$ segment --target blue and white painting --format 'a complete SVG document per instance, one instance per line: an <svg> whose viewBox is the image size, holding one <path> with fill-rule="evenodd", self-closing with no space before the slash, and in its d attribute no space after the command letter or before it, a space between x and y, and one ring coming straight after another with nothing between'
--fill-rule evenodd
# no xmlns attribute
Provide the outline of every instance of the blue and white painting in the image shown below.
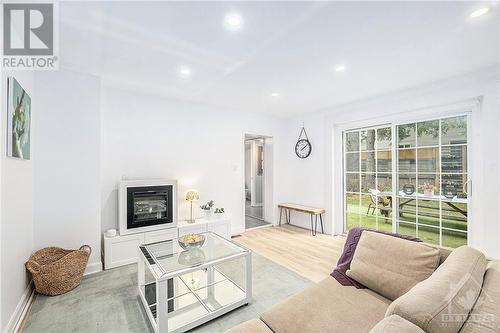
<svg viewBox="0 0 500 333"><path fill-rule="evenodd" d="M8 77L8 111L7 148L8 156L28 160L30 159L30 141L31 119L31 98L14 77Z"/></svg>

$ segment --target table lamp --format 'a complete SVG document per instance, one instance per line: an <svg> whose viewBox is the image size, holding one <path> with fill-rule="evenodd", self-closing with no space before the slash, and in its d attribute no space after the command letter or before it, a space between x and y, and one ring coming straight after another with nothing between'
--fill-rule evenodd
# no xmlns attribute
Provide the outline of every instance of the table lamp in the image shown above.
<svg viewBox="0 0 500 333"><path fill-rule="evenodd" d="M191 205L190 208L190 219L187 220L188 223L194 223L195 221L193 218L193 201L195 201L199 199L199 195L197 190L195 190L191 189L193 190L188 190L186 194L186 201L189 201Z"/></svg>

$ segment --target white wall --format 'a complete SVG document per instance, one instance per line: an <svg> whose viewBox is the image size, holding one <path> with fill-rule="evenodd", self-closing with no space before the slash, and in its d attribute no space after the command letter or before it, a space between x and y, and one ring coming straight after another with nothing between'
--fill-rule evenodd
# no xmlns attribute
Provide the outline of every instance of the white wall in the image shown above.
<svg viewBox="0 0 500 333"><path fill-rule="evenodd" d="M34 139L37 146L37 161L35 169L35 190L34 207L35 211L34 238L36 248L55 246L67 248L77 248L84 244L90 245L93 251L86 271L97 271L101 269L100 202L100 79L92 75L60 70L54 71L36 72L37 98L37 129Z"/></svg>
<svg viewBox="0 0 500 333"><path fill-rule="evenodd" d="M38 105L35 94L33 72L29 71L8 72L2 70L0 88L1 92L0 119L1 128L0 143L0 178L1 182L0 205L0 244L1 248L0 281L1 286L0 291L1 306L0 317L0 331L4 331L8 324L10 330L15 323L13 316L23 305L23 297L26 293L29 281L24 264L32 253L33 247L33 174L37 145L33 137L36 132L36 122L38 118ZM10 75L15 77L32 99L31 142L31 160L23 160L6 157L7 103L7 79Z"/></svg>
<svg viewBox="0 0 500 333"><path fill-rule="evenodd" d="M256 133L275 137L275 148L279 150L279 130L281 121L276 118L215 109L187 103L173 101L156 96L138 94L111 88L104 88L102 98L102 229L117 228L117 185L122 178L131 179L165 178L178 180L178 213L180 219L188 218L189 206L183 199L187 188L199 189L200 200L196 206L213 198L216 207L223 206L232 222L233 233L241 232L244 228L244 133ZM202 216L198 209L193 214Z"/></svg>
<svg viewBox="0 0 500 333"><path fill-rule="evenodd" d="M296 184L288 184L282 180L279 184L278 201L291 201L325 207L331 214L327 214L327 229L338 233L342 231L342 218L333 218L341 209L341 193L333 192L332 187L340 180L332 178L332 173L341 169L341 152L338 148L333 155L333 149L341 147L341 136L333 128L350 124L355 127L362 122L384 122L389 119L404 116L415 110L417 115L427 108L445 105L483 96L482 109L473 113L471 122L472 136L472 154L471 176L473 180L473 198L470 210L472 218L469 225L470 231L470 244L494 257L500 257L500 246L497 239L500 233L499 214L500 191L498 185L498 173L500 169L500 155L493 153L500 142L498 131L500 124L500 98L498 68L488 68L479 72L434 83L428 85L324 110L296 118L292 127L299 128L299 124L304 121L313 145L311 157L305 160L300 160L295 157L293 151L289 151L282 157L287 165L286 174L288 178L296 174ZM308 220L296 218L295 222L307 226Z"/></svg>
<svg viewBox="0 0 500 333"><path fill-rule="evenodd" d="M277 174L275 173L276 167L275 163L277 163L280 171L284 165L279 161L275 161L274 155L277 154L278 150L284 150L290 143L286 141L282 141L281 145L276 150L274 146L274 139L267 136L264 140L264 191L263 189L264 203L263 212L265 221L272 224L277 224L279 216L275 214L278 212L276 204L278 203L275 199L276 184L275 181ZM280 140L282 140L283 134L282 132L281 134Z"/></svg>
<svg viewBox="0 0 500 333"><path fill-rule="evenodd" d="M327 195L328 194L326 182L331 175L326 167L326 162L328 153L326 147L326 125L324 121L324 116L320 114L313 113L289 119L286 124L286 130L284 135L284 139L287 143L286 148L278 152L277 158L281 160L281 164L286 166L278 171L277 198L277 202L290 202L309 206L326 208L326 212L323 223L325 228L325 232L331 233L331 226L325 221L331 219L331 209L328 204ZM295 147L303 122L309 139L312 146L312 150L310 156L304 159L299 159L295 153ZM291 218L292 224L306 228L310 228L310 216L302 213L291 212Z"/></svg>

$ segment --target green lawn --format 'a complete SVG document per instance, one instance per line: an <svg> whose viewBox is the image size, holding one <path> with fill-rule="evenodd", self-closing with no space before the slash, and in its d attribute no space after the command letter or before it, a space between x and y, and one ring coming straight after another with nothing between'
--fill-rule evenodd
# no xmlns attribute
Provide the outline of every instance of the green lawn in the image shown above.
<svg viewBox="0 0 500 333"><path fill-rule="evenodd" d="M347 223L348 229L359 226L377 229L387 231L392 231L392 213L388 211L388 218L382 214L379 209L375 209L375 213L370 209L369 214L367 211L371 201L369 196L362 196L361 204L358 195L348 195L347 210ZM440 244L440 240L439 229L431 227L434 226L439 226L439 218L426 216L418 216L418 236L416 231L417 217L410 212L416 208L407 206L404 213L399 217L399 233L416 236L425 242L438 245ZM441 245L454 248L467 244L467 226L466 222L449 219L442 219L442 227L462 230L465 232L447 230L443 229L442 240ZM419 208L420 213L425 212L435 214L437 210L430 208ZM437 202L422 201L421 205L432 207ZM451 212L447 211L446 214L453 218L455 216L464 216L457 212ZM466 210L466 207L459 208Z"/></svg>

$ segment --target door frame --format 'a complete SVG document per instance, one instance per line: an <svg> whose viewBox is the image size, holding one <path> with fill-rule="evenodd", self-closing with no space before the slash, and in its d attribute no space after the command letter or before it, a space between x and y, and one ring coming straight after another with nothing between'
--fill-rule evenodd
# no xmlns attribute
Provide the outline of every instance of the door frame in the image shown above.
<svg viewBox="0 0 500 333"><path fill-rule="evenodd" d="M242 154L243 164L242 181L242 197L241 197L243 222L242 229L246 231L245 220L245 204L246 200L245 191L245 147L246 137L249 136L261 137L264 139L263 152L264 156L263 175L262 208L263 206L263 221L272 224L270 225L275 225L275 214L276 216L274 201L274 140L273 136L265 134L260 134L250 131L244 131L242 134Z"/></svg>

